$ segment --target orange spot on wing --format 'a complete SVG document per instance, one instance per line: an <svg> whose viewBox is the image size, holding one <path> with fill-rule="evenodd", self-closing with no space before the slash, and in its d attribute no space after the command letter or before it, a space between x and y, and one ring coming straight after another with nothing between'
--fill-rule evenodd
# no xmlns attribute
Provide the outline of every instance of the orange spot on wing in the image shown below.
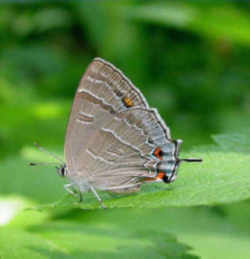
<svg viewBox="0 0 250 259"><path fill-rule="evenodd" d="M155 176L157 177L151 177L153 178L149 177L144 179L144 181L148 181L146 182L152 181L156 181L158 179L163 179L163 178L165 174L164 172L160 172Z"/></svg>
<svg viewBox="0 0 250 259"><path fill-rule="evenodd" d="M128 107L128 108L133 106L134 105L131 99L127 97L124 97L122 100L126 107Z"/></svg>
<svg viewBox="0 0 250 259"><path fill-rule="evenodd" d="M164 179L163 178L165 175L165 173L163 172L159 172L156 177L156 178L160 179Z"/></svg>
<svg viewBox="0 0 250 259"><path fill-rule="evenodd" d="M162 152L160 148L158 147L154 150L153 155L156 156L158 159L162 160Z"/></svg>

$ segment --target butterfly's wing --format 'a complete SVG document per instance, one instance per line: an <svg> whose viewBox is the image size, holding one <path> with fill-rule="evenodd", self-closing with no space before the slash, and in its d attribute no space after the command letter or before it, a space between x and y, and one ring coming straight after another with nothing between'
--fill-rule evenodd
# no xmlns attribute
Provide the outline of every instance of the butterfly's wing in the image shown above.
<svg viewBox="0 0 250 259"><path fill-rule="evenodd" d="M168 129L156 111L149 108L145 99L139 91L122 73L122 72L109 63L101 59L97 58L90 64L81 81L76 93L69 121L66 135L65 152L66 161L70 179L79 185L89 183L97 188L107 190L131 189L140 185L142 177L154 177L156 172L155 167L158 161L156 157L152 155L155 148L160 144L167 142L172 143Z"/></svg>

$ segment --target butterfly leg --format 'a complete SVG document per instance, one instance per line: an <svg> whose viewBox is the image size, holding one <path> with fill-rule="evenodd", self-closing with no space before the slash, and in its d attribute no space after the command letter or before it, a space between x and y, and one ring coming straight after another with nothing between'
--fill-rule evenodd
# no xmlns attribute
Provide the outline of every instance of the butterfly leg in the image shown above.
<svg viewBox="0 0 250 259"><path fill-rule="evenodd" d="M65 185L64 186L65 190L70 194L74 196L77 196L78 192L73 188L71 188L75 185L73 184L67 184ZM82 202L83 201L82 194L79 190L79 202Z"/></svg>
<svg viewBox="0 0 250 259"><path fill-rule="evenodd" d="M79 192L79 202L81 203L83 200L82 194L83 193Z"/></svg>
<svg viewBox="0 0 250 259"><path fill-rule="evenodd" d="M74 184L65 184L64 187L66 191L70 194L74 196L78 195L77 194L76 190L72 188Z"/></svg>
<svg viewBox="0 0 250 259"><path fill-rule="evenodd" d="M92 185L91 187L90 185L90 189L93 193L99 202L102 208L106 209L107 208L104 204L100 197Z"/></svg>

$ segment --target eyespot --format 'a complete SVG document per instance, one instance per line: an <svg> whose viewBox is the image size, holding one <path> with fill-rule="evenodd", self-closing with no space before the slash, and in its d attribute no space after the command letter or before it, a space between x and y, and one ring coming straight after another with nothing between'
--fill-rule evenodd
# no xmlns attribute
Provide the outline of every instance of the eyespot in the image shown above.
<svg viewBox="0 0 250 259"><path fill-rule="evenodd" d="M169 177L165 174L162 179L165 183L170 183L171 182L170 177Z"/></svg>
<svg viewBox="0 0 250 259"><path fill-rule="evenodd" d="M154 156L161 160L162 160L163 153L160 147L159 147L155 148L155 149L153 153Z"/></svg>
<svg viewBox="0 0 250 259"><path fill-rule="evenodd" d="M156 178L161 179L163 179L165 175L165 173L163 172L158 172L157 176L156 177Z"/></svg>

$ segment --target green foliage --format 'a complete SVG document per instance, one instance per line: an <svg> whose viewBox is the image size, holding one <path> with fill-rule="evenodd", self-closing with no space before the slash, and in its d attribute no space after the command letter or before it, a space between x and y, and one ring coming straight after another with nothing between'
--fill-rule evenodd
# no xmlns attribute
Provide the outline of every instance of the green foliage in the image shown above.
<svg viewBox="0 0 250 259"><path fill-rule="evenodd" d="M4 258L20 258L24 256L34 258L81 258L85 256L89 258L101 258L105 256L109 258L181 258L199 258L193 255L202 255L202 258L213 258L217 256L221 258L249 257L249 213L249 202L227 206L211 208L199 207L190 209L178 208L156 209L120 209L87 211L77 209L68 211L64 210L58 212L54 210L49 216L46 211L27 210L18 212L5 227L0 227L0 255ZM30 202L23 200L23 206L31 206ZM17 199L11 198L9 202ZM175 240L176 234L179 241ZM192 250L187 246L193 246Z"/></svg>
<svg viewBox="0 0 250 259"><path fill-rule="evenodd" d="M121 226L111 228L107 221L102 222L102 227L95 226L80 222L58 220L55 222L51 222L37 226L32 226L27 230L13 230L10 226L0 230L0 255L4 258L18 258L22 257L35 258L124 258L136 258L140 257L144 254L143 258L164 258L164 257L177 259L182 258L192 259L199 258L189 254L190 247L178 242L174 236L164 231L144 230L142 229L134 231L130 228L126 230ZM7 238L10 243L3 242Z"/></svg>
<svg viewBox="0 0 250 259"><path fill-rule="evenodd" d="M249 200L250 196L249 183L250 120L249 111L250 90L249 69L250 64L249 3L236 1L188 1L145 1L130 0L126 1L92 1L37 1L26 4L1 4L0 13L0 187L0 258L187 258L249 258L249 217L250 213ZM99 192L109 210L99 209L99 204L90 193L85 195L82 204L74 197L65 194L63 187L65 181L56 174L54 167L28 167L28 161L51 161L48 157L32 147L34 141L62 156L64 133L75 89L88 63L94 56L100 56L114 63L142 90L151 106L157 108L171 130L172 137L184 139L182 157L202 157L203 164L181 164L177 181L171 185L157 184L145 184L139 193L125 196Z"/></svg>
<svg viewBox="0 0 250 259"><path fill-rule="evenodd" d="M250 42L250 37L248 31L249 27L248 12L237 8L232 4L225 3L215 6L210 3L204 3L200 4L194 3L182 3L181 1L173 2L167 2L163 3L158 1L159 2L146 4L135 8L131 8L128 13L130 14L132 18L145 22L159 24L165 26L173 26L182 29L193 31L210 39L223 39L227 41L232 41L241 44L245 44L248 46Z"/></svg>

